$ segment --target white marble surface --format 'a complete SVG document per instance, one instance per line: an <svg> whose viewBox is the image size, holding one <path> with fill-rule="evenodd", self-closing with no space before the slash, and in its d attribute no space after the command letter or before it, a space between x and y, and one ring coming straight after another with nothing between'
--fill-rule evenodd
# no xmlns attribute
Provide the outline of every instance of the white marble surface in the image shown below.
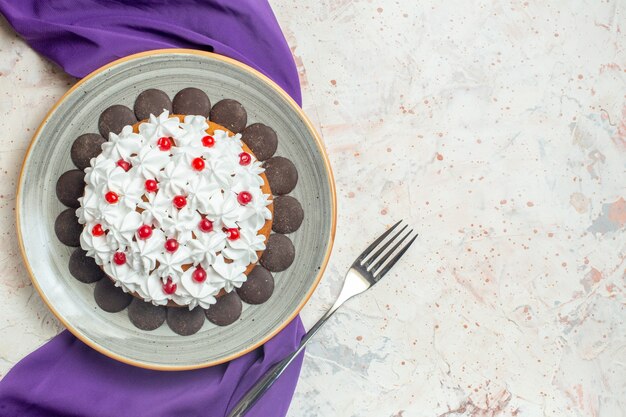
<svg viewBox="0 0 626 417"><path fill-rule="evenodd" d="M271 1L296 58L304 92L304 107L324 136L337 179L339 219L335 249L323 282L301 315L309 327L332 302L339 290L342 274L364 245L361 239L373 237L398 218L407 218L422 234L406 259L376 289L345 306L311 344L289 416L407 417L420 416L626 416L626 95L626 1L435 1L350 0L314 1ZM2 254L0 289L0 376L22 357L62 329L35 294L19 256L14 231L15 184L20 163L34 128L73 80L32 52L5 24L0 21L0 250Z"/></svg>

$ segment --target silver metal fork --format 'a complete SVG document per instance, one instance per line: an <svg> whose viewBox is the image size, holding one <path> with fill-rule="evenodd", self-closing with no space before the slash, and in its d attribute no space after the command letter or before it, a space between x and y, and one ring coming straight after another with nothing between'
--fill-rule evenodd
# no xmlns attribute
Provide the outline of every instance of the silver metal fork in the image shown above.
<svg viewBox="0 0 626 417"><path fill-rule="evenodd" d="M354 296L364 292L383 278L408 249L416 238L416 234L405 244L401 247L404 241L414 233L412 229L405 233L406 225L388 239L386 239L403 221L399 221L379 237L359 255L347 272L341 292L335 303L326 313L308 332L303 338L297 350L269 369L259 381L254 385L231 411L228 417L243 417L269 389L304 348L309 341L343 303Z"/></svg>

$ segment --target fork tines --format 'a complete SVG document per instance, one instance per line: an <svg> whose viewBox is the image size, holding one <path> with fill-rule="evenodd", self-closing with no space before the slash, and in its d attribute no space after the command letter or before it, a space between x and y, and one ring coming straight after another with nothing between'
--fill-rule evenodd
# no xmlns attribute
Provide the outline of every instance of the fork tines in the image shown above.
<svg viewBox="0 0 626 417"><path fill-rule="evenodd" d="M402 222L402 220L395 224L379 237L369 246L364 251L355 261L354 265L369 273L376 282L389 271L408 249L419 235L417 233L402 247L403 242L413 234L413 228L404 234L404 232L409 225L405 225L388 239L387 238ZM391 248L388 247L395 242Z"/></svg>

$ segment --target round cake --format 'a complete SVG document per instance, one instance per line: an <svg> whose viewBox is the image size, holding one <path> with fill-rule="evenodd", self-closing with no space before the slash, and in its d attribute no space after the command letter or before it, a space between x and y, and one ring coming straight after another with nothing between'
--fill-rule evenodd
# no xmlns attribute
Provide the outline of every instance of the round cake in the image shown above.
<svg viewBox="0 0 626 417"><path fill-rule="evenodd" d="M172 101L164 91L151 88L138 93L132 109L117 103L102 111L97 122L98 133L84 133L76 138L70 150L70 158L76 168L60 174L56 186L57 198L66 207L55 219L54 230L60 242L74 250L68 260L68 272L80 282L93 287L93 298L99 308L110 314L126 313L130 322L141 331L153 331L165 323L176 334L186 336L198 332L206 319L215 326L228 326L240 320L245 305L259 305L269 300L275 290L274 273L281 273L295 261L295 247L287 234L297 232L304 218L303 206L291 194L298 181L298 171L290 159L277 155L279 136L271 127L257 121L249 125L246 109L236 100L225 98L212 105L206 92L194 87L186 87L176 93Z"/></svg>
<svg viewBox="0 0 626 417"><path fill-rule="evenodd" d="M186 306L191 310L198 306L207 309L222 295L242 286L266 247L266 242L272 227L272 195L262 164L237 134L198 115L171 115L165 111L158 116L150 115L149 120L122 127L120 134L111 133L107 142L102 144L102 153L93 159L85 170L85 186L83 196L79 198L78 221L84 227L80 235L80 246L113 281L117 287L155 305Z"/></svg>

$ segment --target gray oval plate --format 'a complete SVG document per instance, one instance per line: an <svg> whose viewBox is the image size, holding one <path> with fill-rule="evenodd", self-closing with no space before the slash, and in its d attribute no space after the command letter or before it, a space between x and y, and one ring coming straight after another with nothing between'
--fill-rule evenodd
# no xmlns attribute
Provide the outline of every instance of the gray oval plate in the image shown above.
<svg viewBox="0 0 626 417"><path fill-rule="evenodd" d="M336 214L335 192L331 170L321 140L300 108L280 87L258 72L236 61L217 55L198 51L174 49L148 52L127 57L99 69L76 84L52 109L35 134L26 154L18 184L17 199L17 224L21 250L34 285L51 310L70 331L84 342L107 356L134 365L153 369L180 370L212 366L235 358L259 346L278 332L296 316L317 286L327 262L334 237ZM137 330L128 319L126 310L115 314L107 313L96 306L93 297L93 285L80 283L69 274L68 261L72 250L59 242L54 233L54 220L65 207L56 199L55 188L57 179L66 170L74 168L70 159L70 147L76 137L86 132L97 132L98 115L112 104L124 104L131 108L137 95L146 88L160 88L173 97L176 92L191 85L208 92L213 104L223 98L232 98L241 102L248 111L248 123L261 122L275 128L279 138L278 154L291 159L299 170L299 182L292 195L301 202L305 212L305 219L300 229L290 236L296 248L296 260L287 271L275 275L276 289L270 300L259 306L245 306L241 318L229 327L217 327L207 321L197 334L185 337L176 335L165 325L152 332Z"/></svg>

